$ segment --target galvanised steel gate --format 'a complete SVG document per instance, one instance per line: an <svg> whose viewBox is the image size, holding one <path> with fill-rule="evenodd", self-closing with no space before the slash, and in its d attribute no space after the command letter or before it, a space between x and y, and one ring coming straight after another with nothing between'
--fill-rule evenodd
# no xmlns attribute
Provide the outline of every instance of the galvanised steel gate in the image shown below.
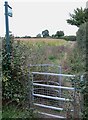
<svg viewBox="0 0 88 120"><path fill-rule="evenodd" d="M71 80L75 78L75 75L62 74L61 72L62 70L61 66L59 66L48 64L39 64L35 65L30 65L30 68L33 67L47 67L47 70L43 71L39 70L39 68L35 72L31 72L32 76L32 107L36 108L36 109L40 115L40 117L46 117L51 118L49 117L60 118L74 118L74 116L75 114L78 118L77 113L78 112L80 112L77 110L76 97L76 91L74 87L72 87ZM48 73L48 69L50 69L51 71L50 67L58 67L55 70L57 69L58 73L52 73L49 71ZM34 71L36 69L32 70Z"/></svg>

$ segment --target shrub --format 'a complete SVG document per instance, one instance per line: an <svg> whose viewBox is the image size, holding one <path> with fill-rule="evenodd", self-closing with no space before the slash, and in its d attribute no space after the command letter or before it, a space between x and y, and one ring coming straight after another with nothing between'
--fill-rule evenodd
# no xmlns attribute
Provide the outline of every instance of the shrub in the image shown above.
<svg viewBox="0 0 88 120"><path fill-rule="evenodd" d="M88 58L87 60L88 48L87 50L88 46L88 22L83 24L82 24L78 30L77 33L77 46L80 51L81 55L81 56L84 60L87 64L87 62ZM85 67L85 71L88 71L87 67L88 67L86 63Z"/></svg>
<svg viewBox="0 0 88 120"><path fill-rule="evenodd" d="M77 33L77 41L78 47L80 51L81 55L81 57L83 60L85 64L86 62L85 66L84 71L85 69L85 73L86 73L84 78L82 87L81 88L83 96L84 105L83 110L83 118L87 119L88 117L88 96L87 98L88 94L88 62L87 64L88 60L88 22L83 24L82 24L79 29Z"/></svg>
<svg viewBox="0 0 88 120"><path fill-rule="evenodd" d="M76 36L63 36L59 38L64 39L68 41L76 41Z"/></svg>
<svg viewBox="0 0 88 120"><path fill-rule="evenodd" d="M82 24L78 30L77 33L77 40L78 46L81 51L85 51L86 49L86 44L87 40L86 42L87 38L86 40L87 34L87 32L86 34L88 27L88 23L84 23L86 24Z"/></svg>
<svg viewBox="0 0 88 120"><path fill-rule="evenodd" d="M13 49L14 42L13 44L13 38L11 38L10 41L11 41L10 44L10 53L9 57L8 54L6 50L6 44L5 40L3 41L2 54L3 61L2 62L2 71L3 73L2 80L3 94L2 92L3 105L10 103L22 104L20 103L24 100L25 100L26 93L26 89L24 89L28 87L25 87L26 82L24 81L28 80L27 75L28 74L24 74L26 73L22 71L22 65L21 61L20 63L21 53L20 54L17 48L19 46L15 46Z"/></svg>

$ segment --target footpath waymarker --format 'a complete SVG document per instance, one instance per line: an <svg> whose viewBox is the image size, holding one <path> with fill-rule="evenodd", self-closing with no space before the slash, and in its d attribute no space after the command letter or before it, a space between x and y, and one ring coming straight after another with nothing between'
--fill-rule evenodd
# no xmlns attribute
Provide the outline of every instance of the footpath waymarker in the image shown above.
<svg viewBox="0 0 88 120"><path fill-rule="evenodd" d="M10 42L9 29L9 21L8 16L11 17L12 17L12 7L9 6L7 1L6 0L4 7L5 5L5 16L6 30L6 51L8 56L10 53Z"/></svg>

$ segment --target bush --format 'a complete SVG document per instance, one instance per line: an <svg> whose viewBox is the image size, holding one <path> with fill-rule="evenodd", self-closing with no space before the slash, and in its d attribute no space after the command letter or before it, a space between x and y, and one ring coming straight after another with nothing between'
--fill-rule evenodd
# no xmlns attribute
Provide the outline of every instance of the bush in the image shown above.
<svg viewBox="0 0 88 120"><path fill-rule="evenodd" d="M84 60L87 64L87 60L88 60L87 58L88 54L87 56L88 52L88 48L87 50L88 46L88 22L83 24L82 24L78 30L77 33L77 46L80 51L81 55L81 56ZM88 67L86 63L85 68L85 72L87 70L88 72Z"/></svg>
<svg viewBox="0 0 88 120"><path fill-rule="evenodd" d="M84 23L86 24L82 24L78 30L77 33L77 41L79 49L84 52L86 50L86 46L87 40L86 42L87 38L86 40L87 36L88 23Z"/></svg>
<svg viewBox="0 0 88 120"><path fill-rule="evenodd" d="M64 39L68 41L76 41L76 36L63 36L59 38Z"/></svg>
<svg viewBox="0 0 88 120"><path fill-rule="evenodd" d="M2 95L3 105L10 103L21 104L22 101L25 100L26 93L26 89L24 89L28 87L26 86L25 88L26 81L28 80L27 75L27 73L26 75L24 71L23 73L22 67L22 63L20 61L21 57L21 53L19 53L18 48L17 50L18 46L14 46L14 49L13 47L14 43L13 42L13 38L11 38L10 41L11 41L10 44L10 52L9 56L6 50L6 43L4 39L2 46L3 44L2 49L2 59L3 57L2 66L2 73L3 71L2 82L3 91Z"/></svg>
<svg viewBox="0 0 88 120"><path fill-rule="evenodd" d="M83 82L83 84L81 88L83 96L84 105L83 110L83 118L88 119L88 62L87 64L88 60L88 22L83 24L82 24L77 32L77 44L81 54L81 60L82 58L85 64L86 62L85 66L84 71L85 69L85 76Z"/></svg>

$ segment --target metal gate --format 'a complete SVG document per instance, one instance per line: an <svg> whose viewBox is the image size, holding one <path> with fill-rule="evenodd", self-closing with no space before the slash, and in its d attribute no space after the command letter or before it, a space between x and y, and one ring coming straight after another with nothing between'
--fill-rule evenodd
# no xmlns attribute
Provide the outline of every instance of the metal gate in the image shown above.
<svg viewBox="0 0 88 120"><path fill-rule="evenodd" d="M43 117L48 118L52 117L57 118L74 118L74 115L78 116L77 115L77 111L76 96L76 91L71 82L75 77L75 75L61 74L62 70L61 66L59 66L48 64L38 64L36 65L30 65L30 69L32 67L34 67L33 71L35 70L35 71L36 72L31 72L32 78L32 107L35 108L40 115L38 115L42 118ZM39 71L39 67L48 68L44 70L46 71L40 69ZM37 71L36 71L35 67L38 67ZM55 73L51 71L54 69ZM55 71L56 69L57 71L57 72Z"/></svg>

